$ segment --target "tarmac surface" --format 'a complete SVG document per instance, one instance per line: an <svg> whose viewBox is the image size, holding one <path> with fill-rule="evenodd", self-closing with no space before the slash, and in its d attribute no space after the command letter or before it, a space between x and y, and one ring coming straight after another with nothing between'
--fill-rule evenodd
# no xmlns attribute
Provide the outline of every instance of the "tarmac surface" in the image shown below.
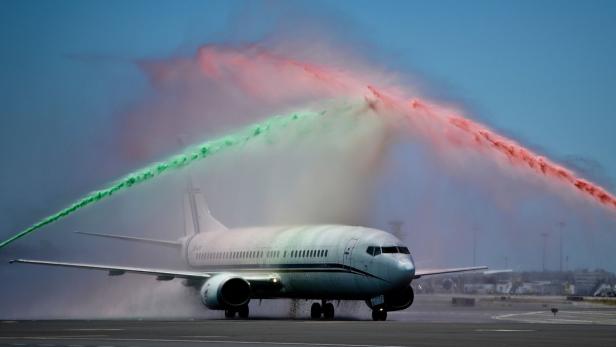
<svg viewBox="0 0 616 347"><path fill-rule="evenodd" d="M198 320L42 320L0 321L0 346L73 347L135 347L160 346L345 346L616 346L616 306L581 303L571 303L558 298L527 299L487 297L477 299L474 306L453 306L450 297L423 296L408 310L390 313L387 322L372 322L363 311L354 316L339 317L331 321L278 318L257 315L249 320L226 320L220 319ZM556 315L551 312L551 308L558 308Z"/></svg>

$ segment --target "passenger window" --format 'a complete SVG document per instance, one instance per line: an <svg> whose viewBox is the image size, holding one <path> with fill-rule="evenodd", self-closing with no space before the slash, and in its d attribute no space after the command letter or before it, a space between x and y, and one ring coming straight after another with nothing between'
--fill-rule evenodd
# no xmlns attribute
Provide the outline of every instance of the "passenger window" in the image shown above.
<svg viewBox="0 0 616 347"><path fill-rule="evenodd" d="M283 253L283 257L286 258L286 253L287 253L286 249Z"/></svg>
<svg viewBox="0 0 616 347"><path fill-rule="evenodd" d="M325 250L325 257L329 256L328 255L328 250Z"/></svg>

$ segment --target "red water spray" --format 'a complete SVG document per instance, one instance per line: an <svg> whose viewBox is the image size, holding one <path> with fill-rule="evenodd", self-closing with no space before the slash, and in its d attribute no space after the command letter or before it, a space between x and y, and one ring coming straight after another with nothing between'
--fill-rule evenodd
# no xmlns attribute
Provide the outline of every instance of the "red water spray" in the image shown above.
<svg viewBox="0 0 616 347"><path fill-rule="evenodd" d="M396 110L395 114L404 114L408 121L420 128L427 137L438 135L425 130L432 128L443 129L447 135L451 135L456 145L463 144L468 147L500 154L512 165L525 168L548 179L555 180L564 184L610 208L616 208L616 197L600 186L576 176L574 172L555 163L535 153L512 140L497 134L483 125L466 118L439 105L416 99L408 100L400 96L400 91L392 88L384 90L367 83L367 77L355 72L320 66L292 59L273 53L262 47L254 46L242 49L223 48L215 46L205 46L199 50L197 60L203 74L212 79L230 79L247 93L268 100L277 100L304 93L316 93L327 96L350 96L363 95L371 108L377 111Z"/></svg>

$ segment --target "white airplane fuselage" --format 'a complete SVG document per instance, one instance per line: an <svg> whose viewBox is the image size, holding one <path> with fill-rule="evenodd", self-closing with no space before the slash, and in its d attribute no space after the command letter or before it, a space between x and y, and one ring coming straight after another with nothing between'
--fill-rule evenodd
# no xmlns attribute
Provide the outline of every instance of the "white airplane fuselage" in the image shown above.
<svg viewBox="0 0 616 347"><path fill-rule="evenodd" d="M280 281L280 290L274 294L268 293L254 293L252 298L266 298L270 297L333 300L366 300L389 291L408 287L415 273L415 269L412 258L399 239L384 231L361 227L338 225L317 225L315 226L277 227L263 227L227 230L195 234L183 240L183 256L190 267L205 271L215 270L245 278L258 273L275 274L275 280ZM372 254L378 248L378 255Z"/></svg>

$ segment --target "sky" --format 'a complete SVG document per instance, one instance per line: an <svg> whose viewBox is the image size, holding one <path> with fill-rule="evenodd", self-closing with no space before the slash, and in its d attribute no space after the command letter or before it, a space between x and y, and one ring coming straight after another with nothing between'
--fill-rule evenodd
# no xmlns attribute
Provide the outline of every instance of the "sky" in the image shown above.
<svg viewBox="0 0 616 347"><path fill-rule="evenodd" d="M164 1L94 2L72 2L2 1L1 94L4 100L4 114L20 115L17 124L4 124L3 129L9 132L31 126L30 120L64 129L76 123L84 137L104 123L113 111L135 96L144 85L133 66L119 63L147 57L163 57L192 52L203 42L248 41L260 38L272 29L267 20L268 15L277 20L288 10L295 12L307 9L318 22L321 10L327 15L327 27L333 27L344 41L348 39L386 67L420 77L428 90L452 100L458 100L473 111L473 116L527 141L546 152L561 156L581 156L597 162L612 177L616 169L616 160L610 151L615 148L612 133L616 123L610 103L616 92L616 73L611 66L616 54L614 15L616 6L611 1L526 1L504 2L483 1L385 2L382 6L365 0L352 3L321 1L279 3L273 2L184 1L179 4ZM236 20L246 12L256 12L259 19L248 23ZM118 87L114 82L120 76L130 82ZM50 109L61 111L60 125ZM90 64L70 57L90 57ZM96 79L97 84L82 88L90 79Z"/></svg>
<svg viewBox="0 0 616 347"><path fill-rule="evenodd" d="M257 42L280 36L290 41L308 32L353 53L382 70L394 72L429 96L461 107L469 117L479 121L615 191L616 164L614 131L616 123L612 100L616 100L616 4L612 1L280 1L0 1L0 146L4 163L0 178L0 234L3 238L29 225L46 214L56 211L77 197L171 151L168 146L146 157L128 160L115 135L126 124L125 114L154 91L139 62L192 56L204 44L236 44ZM386 227L391 201L376 199L378 215L371 223L375 226ZM580 266L616 268L614 260L579 258ZM419 151L412 160L398 165L396 169L413 174L412 168L426 154ZM615 223L603 223L606 217L597 212L583 218L596 219L603 233ZM541 211L542 201L531 201L522 212L532 216L534 205ZM469 189L458 193L463 198L488 192ZM520 268L537 267L536 259L531 262L520 261ZM492 225L498 224L502 214L492 213ZM585 226L582 222L572 221L571 228ZM426 179L427 174L415 173L417 180ZM390 179L397 184L405 182L398 176ZM221 207L221 215L234 216ZM435 204L446 208L454 202ZM457 181L446 176L449 186ZM496 255L484 256L494 263ZM450 207L453 215L462 211ZM393 153L394 160L405 155ZM443 197L451 193L444 187Z"/></svg>

